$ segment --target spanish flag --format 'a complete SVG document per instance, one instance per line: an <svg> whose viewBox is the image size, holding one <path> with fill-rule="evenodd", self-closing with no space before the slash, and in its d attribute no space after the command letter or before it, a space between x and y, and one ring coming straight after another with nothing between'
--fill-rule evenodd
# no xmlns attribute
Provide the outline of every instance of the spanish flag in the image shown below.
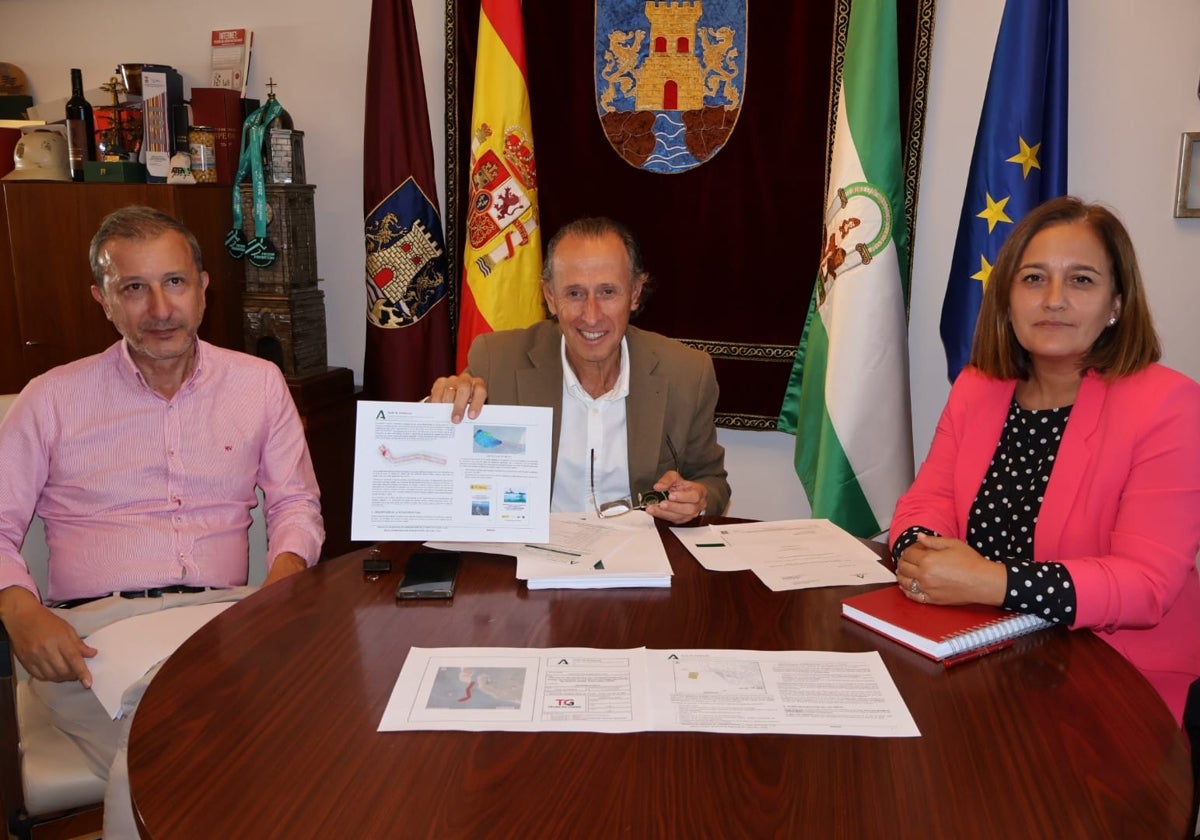
<svg viewBox="0 0 1200 840"><path fill-rule="evenodd" d="M537 182L531 124L520 0L482 0L471 126L470 190L468 199L462 290L457 345L457 371L465 368L468 348L477 335L498 330L525 327L545 316L540 288L541 249L537 202Z"/></svg>

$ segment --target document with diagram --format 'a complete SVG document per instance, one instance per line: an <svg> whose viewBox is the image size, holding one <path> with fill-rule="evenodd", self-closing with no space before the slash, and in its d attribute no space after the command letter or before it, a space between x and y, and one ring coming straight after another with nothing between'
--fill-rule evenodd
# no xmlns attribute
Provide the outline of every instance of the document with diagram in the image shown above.
<svg viewBox="0 0 1200 840"><path fill-rule="evenodd" d="M361 401L357 405L351 532L352 540L425 540L536 543L548 541L553 413L551 408L485 405L477 418L451 424L449 404Z"/></svg>
<svg viewBox="0 0 1200 840"><path fill-rule="evenodd" d="M416 648L411 648L380 722L379 731L424 730L602 732L676 731L912 737L920 734L878 652L607 649L581 648Z"/></svg>

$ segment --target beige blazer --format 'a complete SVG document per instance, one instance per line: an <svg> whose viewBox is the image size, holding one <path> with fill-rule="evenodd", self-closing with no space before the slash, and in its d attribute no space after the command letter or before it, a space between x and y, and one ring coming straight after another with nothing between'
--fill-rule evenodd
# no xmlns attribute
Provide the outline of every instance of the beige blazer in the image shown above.
<svg viewBox="0 0 1200 840"><path fill-rule="evenodd" d="M731 495L724 463L724 449L717 442L714 419L718 388L710 356L674 340L630 326L626 334L630 359L630 389L626 403L629 471L633 494L647 491L662 474L675 467L666 439L668 435L677 450L682 477L705 485L708 493L707 515L722 515ZM561 331L556 321L546 320L524 329L485 334L475 339L469 351L467 371L487 381L489 403L552 407L557 419L553 430L552 457L556 465L562 404Z"/></svg>

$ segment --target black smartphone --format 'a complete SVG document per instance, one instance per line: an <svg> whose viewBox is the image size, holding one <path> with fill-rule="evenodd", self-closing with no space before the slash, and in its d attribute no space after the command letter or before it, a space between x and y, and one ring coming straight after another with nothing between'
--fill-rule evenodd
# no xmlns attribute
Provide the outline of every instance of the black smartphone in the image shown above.
<svg viewBox="0 0 1200 840"><path fill-rule="evenodd" d="M416 552L408 560L403 577L396 591L396 598L401 599L448 599L453 597L460 557L459 552Z"/></svg>

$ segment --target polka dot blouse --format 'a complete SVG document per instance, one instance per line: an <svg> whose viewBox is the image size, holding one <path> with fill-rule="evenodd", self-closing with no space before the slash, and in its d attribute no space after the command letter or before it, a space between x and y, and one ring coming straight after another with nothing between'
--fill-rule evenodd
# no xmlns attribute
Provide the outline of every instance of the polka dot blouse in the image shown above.
<svg viewBox="0 0 1200 840"><path fill-rule="evenodd" d="M1007 565L1005 609L1037 615L1053 622L1070 624L1074 618L1076 599L1070 573L1060 562L1033 562L1034 529L1071 407L1042 410L1029 410L1021 408L1014 397L1001 438L968 518L966 542L984 556ZM892 551L894 560L915 541L918 533L935 533L921 526L914 526L901 533Z"/></svg>

